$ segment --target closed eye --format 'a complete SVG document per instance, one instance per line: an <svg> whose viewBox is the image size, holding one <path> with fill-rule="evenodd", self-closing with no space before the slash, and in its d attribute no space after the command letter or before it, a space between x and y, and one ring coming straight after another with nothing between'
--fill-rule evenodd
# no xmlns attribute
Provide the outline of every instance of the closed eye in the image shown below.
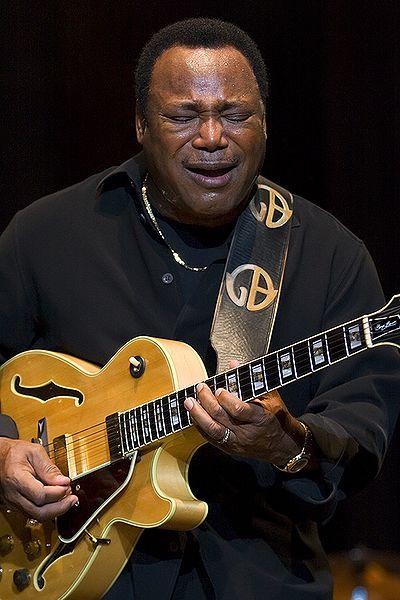
<svg viewBox="0 0 400 600"><path fill-rule="evenodd" d="M197 117L194 115L175 115L173 116L168 116L167 119L173 122L180 123L187 123L191 121Z"/></svg>
<svg viewBox="0 0 400 600"><path fill-rule="evenodd" d="M240 122L245 121L250 118L251 115L247 113L236 113L232 114L224 114L223 117L225 119L232 122Z"/></svg>

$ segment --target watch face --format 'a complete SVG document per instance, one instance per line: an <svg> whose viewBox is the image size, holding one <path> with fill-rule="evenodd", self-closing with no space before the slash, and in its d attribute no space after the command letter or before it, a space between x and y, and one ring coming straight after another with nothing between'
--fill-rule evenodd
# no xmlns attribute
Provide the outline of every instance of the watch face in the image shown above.
<svg viewBox="0 0 400 600"><path fill-rule="evenodd" d="M287 469L290 473L294 473L298 472L303 469L307 465L309 461L309 457L308 456L304 456L297 459L293 459L293 463L289 465L288 465Z"/></svg>

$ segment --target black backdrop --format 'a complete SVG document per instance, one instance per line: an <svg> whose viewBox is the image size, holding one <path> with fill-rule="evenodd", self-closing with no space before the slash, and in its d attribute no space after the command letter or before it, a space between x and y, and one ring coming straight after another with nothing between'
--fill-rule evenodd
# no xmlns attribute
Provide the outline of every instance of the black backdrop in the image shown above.
<svg viewBox="0 0 400 600"><path fill-rule="evenodd" d="M3 0L1 22L3 150L4 164L0 212L0 231L16 211L44 194L59 189L113 164L118 164L138 149L133 134L134 105L132 67L142 45L154 31L173 21L190 16L218 16L240 25L256 40L268 64L271 80L268 151L264 172L270 178L332 212L366 242L375 261L387 296L400 291L398 226L399 222L397 167L399 163L399 118L398 57L399 5L397 1L319 0L202 1L173 2L158 0L136 1L120 0ZM385 467L377 480L355 498L344 503L323 532L327 547L333 550L352 547L357 544L400 551L399 483L400 435L397 430Z"/></svg>

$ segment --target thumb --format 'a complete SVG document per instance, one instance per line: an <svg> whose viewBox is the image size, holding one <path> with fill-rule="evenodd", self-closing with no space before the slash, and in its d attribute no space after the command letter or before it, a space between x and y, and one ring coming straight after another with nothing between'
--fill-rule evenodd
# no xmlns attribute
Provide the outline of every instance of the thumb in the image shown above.
<svg viewBox="0 0 400 600"><path fill-rule="evenodd" d="M31 463L37 476L43 483L48 485L69 486L70 484L70 479L62 474L60 470L49 458L43 447L38 447L36 452L33 452Z"/></svg>

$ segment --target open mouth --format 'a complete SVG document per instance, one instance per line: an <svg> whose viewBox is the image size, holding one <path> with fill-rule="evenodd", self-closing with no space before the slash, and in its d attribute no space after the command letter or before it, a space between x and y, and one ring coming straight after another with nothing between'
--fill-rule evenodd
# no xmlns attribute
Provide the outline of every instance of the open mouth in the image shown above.
<svg viewBox="0 0 400 600"><path fill-rule="evenodd" d="M204 177L211 178L216 178L221 177L232 171L235 165L229 165L231 166L217 167L218 168L212 167L186 167L189 171L193 173Z"/></svg>

